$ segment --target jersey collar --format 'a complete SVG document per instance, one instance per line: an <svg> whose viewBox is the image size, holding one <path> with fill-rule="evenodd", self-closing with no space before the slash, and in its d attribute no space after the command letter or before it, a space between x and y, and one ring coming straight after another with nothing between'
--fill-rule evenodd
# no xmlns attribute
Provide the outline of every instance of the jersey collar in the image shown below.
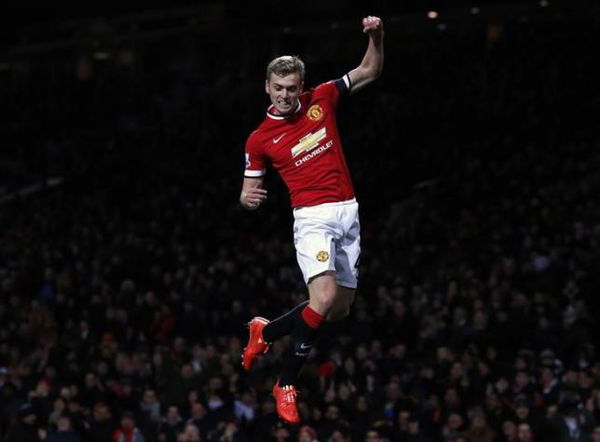
<svg viewBox="0 0 600 442"><path fill-rule="evenodd" d="M277 115L272 113L272 109L275 107L271 104L268 108L266 112L267 116L273 119L280 120L285 119L289 117L294 114L299 113L302 107L300 100L298 100L298 104L296 108L292 113L285 115Z"/></svg>

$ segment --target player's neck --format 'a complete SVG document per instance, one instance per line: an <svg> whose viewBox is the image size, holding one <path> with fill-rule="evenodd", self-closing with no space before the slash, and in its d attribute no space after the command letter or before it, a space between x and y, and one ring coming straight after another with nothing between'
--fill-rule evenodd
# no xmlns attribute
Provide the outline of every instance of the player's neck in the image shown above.
<svg viewBox="0 0 600 442"><path fill-rule="evenodd" d="M288 112L284 113L280 113L278 109L277 109L275 105L271 104L267 111L270 115L282 118L285 118L290 116L300 111L301 105L299 100L294 107L293 109Z"/></svg>

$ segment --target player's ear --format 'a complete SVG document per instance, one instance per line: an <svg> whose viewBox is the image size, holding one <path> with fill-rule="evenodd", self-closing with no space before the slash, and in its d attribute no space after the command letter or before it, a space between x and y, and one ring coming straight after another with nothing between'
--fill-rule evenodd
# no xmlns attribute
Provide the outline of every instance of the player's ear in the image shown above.
<svg viewBox="0 0 600 442"><path fill-rule="evenodd" d="M270 90L269 81L267 78L265 81L265 92L268 94L270 94Z"/></svg>
<svg viewBox="0 0 600 442"><path fill-rule="evenodd" d="M302 81L300 85L300 93L302 93L304 88L304 81Z"/></svg>

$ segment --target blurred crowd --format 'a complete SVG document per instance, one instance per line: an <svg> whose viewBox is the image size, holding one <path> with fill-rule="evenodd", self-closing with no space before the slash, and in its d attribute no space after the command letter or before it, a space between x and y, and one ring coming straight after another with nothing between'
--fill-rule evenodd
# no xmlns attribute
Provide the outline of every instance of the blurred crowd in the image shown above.
<svg viewBox="0 0 600 442"><path fill-rule="evenodd" d="M242 371L239 358L247 336L245 324L254 314L274 318L308 296L295 262L288 197L282 184L272 173L267 178L270 200L259 212L244 212L238 203L245 136L260 122L268 100L262 90L264 67L270 57L289 50L306 58L308 85L340 76L357 64L366 44L360 33L302 40L283 35L261 48L262 34L249 35L246 42L224 41L222 48L198 36L170 36L109 60L80 59L31 62L27 69L5 75L0 92L5 109L0 134L20 166L5 184L6 193L32 177L63 176L63 185L0 205L0 441L139 442L363 441L376 442L541 442L600 441L600 198L599 92L591 86L599 31L591 23L566 20L547 23L484 24L432 33L402 32L387 24L385 73L374 86L340 103L340 127L361 208L362 246L360 289L351 315L336 334L324 334L301 375L299 428L280 423L270 393L286 341L277 342L250 374ZM256 45L256 59L236 47Z"/></svg>

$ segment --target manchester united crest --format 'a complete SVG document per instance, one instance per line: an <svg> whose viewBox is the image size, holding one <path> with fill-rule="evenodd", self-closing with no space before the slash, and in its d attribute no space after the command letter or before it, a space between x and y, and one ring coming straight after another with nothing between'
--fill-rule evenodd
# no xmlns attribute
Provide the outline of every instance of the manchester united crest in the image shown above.
<svg viewBox="0 0 600 442"><path fill-rule="evenodd" d="M317 260L320 262L324 262L328 260L329 258L329 253L325 251L319 251L316 256Z"/></svg>
<svg viewBox="0 0 600 442"><path fill-rule="evenodd" d="M317 104L313 104L308 110L306 115L309 119L313 121L320 121L323 117L324 114L321 106Z"/></svg>

